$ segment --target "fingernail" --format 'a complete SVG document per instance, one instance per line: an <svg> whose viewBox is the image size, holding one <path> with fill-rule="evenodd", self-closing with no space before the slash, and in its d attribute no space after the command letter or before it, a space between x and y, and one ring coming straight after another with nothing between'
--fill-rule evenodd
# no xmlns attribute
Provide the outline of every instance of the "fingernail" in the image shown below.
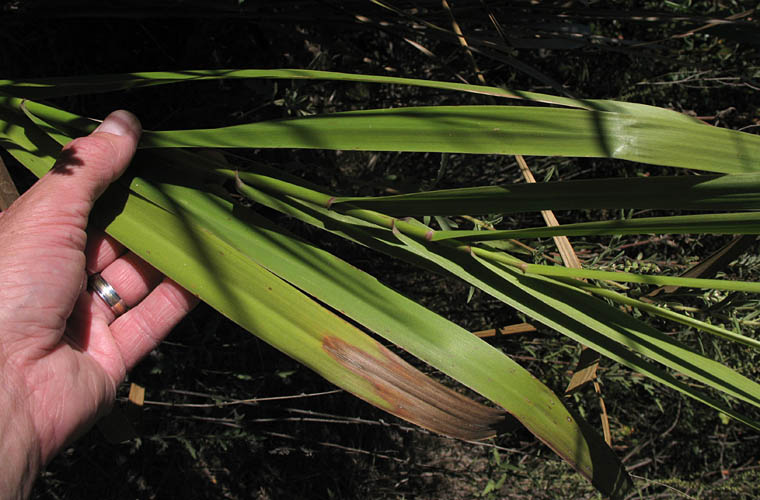
<svg viewBox="0 0 760 500"><path fill-rule="evenodd" d="M136 117L130 112L122 110L111 112L106 118L94 131L113 134L118 136L122 136L139 133L140 128L140 124Z"/></svg>

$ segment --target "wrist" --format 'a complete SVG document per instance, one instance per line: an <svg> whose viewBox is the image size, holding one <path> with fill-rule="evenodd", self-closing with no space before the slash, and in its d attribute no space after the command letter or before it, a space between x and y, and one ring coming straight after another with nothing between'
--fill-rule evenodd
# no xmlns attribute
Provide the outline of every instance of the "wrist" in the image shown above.
<svg viewBox="0 0 760 500"><path fill-rule="evenodd" d="M20 385L13 374L12 369L3 357L0 350L0 454L3 463L0 469L0 498L27 498L41 466L40 445L32 419L27 406L27 398L22 389L26 385Z"/></svg>

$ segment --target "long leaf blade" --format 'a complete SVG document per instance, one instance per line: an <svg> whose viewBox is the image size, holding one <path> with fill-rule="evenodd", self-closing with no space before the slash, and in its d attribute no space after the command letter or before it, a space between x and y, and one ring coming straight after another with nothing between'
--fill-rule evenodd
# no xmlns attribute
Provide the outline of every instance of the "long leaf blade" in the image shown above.
<svg viewBox="0 0 760 500"><path fill-rule="evenodd" d="M559 235L574 236L624 235L637 234L696 234L700 233L719 234L760 234L760 212L741 212L740 213L712 214L626 219L565 224L553 227L536 227L520 229L484 231L480 230L466 230L436 231L432 237L432 241L440 241L451 239L470 242L525 238L536 238L551 237Z"/></svg>
<svg viewBox="0 0 760 500"><path fill-rule="evenodd" d="M476 215L547 210L563 210L609 208L642 208L692 210L739 210L760 209L760 174L752 174L688 176L664 176L640 178L615 178L543 183L472 187L379 197L339 197L334 200L333 205L348 204L361 208L380 211L388 215L403 216L438 215Z"/></svg>
<svg viewBox="0 0 760 500"><path fill-rule="evenodd" d="M760 171L760 137L745 133L674 120L669 123L657 118L619 113L571 109L512 106L438 106L432 107L370 110L255 123L212 129L149 132L144 135L142 147L306 148L351 150L467 153L476 154L508 154L616 158L656 165L689 168L722 173L747 173Z"/></svg>
<svg viewBox="0 0 760 500"><path fill-rule="evenodd" d="M581 109L545 108L514 106L432 106L426 107L357 111L253 123L219 128L172 131L144 131L140 147L159 148L199 147L222 148L304 148L382 151L439 152L485 154L509 154L614 158L653 164L732 174L745 174L760 171L760 136L692 123L678 119L666 120L648 113L604 112ZM78 127L82 133L90 130L82 126L80 117L31 101L24 103L35 115L65 131Z"/></svg>

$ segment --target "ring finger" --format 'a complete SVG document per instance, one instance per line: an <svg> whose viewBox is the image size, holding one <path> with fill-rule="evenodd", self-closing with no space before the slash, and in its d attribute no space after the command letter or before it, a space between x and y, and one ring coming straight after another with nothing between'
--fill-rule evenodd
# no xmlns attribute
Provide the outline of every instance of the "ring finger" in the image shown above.
<svg viewBox="0 0 760 500"><path fill-rule="evenodd" d="M103 280L111 286L128 308L133 307L145 298L162 280L162 274L133 253L126 253L113 261L99 273ZM107 324L112 323L117 317L125 312L109 305L104 298L95 290L90 287L89 293L92 299L92 313L101 315Z"/></svg>
<svg viewBox="0 0 760 500"><path fill-rule="evenodd" d="M137 256L128 252L126 248L115 240L100 230L89 229L86 250L86 268L89 280L97 272L129 308L133 307L149 294L152 289L156 287L162 278L161 273ZM83 302L78 309L80 314L99 316L108 324L112 323L118 315L90 285L87 290Z"/></svg>

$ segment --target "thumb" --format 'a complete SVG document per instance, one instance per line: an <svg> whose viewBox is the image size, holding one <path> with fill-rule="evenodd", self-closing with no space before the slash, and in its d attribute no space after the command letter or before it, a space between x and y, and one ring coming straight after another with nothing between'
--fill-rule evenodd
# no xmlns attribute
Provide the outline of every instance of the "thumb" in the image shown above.
<svg viewBox="0 0 760 500"><path fill-rule="evenodd" d="M141 126L137 118L129 112L121 110L111 113L91 135L73 140L64 147L55 166L17 201L29 209L26 229L31 233L35 227L44 230L36 235L56 239L58 244L66 241L73 230L86 228L88 217L94 203L110 184L124 172L134 155L141 132ZM79 248L81 241L69 241Z"/></svg>

